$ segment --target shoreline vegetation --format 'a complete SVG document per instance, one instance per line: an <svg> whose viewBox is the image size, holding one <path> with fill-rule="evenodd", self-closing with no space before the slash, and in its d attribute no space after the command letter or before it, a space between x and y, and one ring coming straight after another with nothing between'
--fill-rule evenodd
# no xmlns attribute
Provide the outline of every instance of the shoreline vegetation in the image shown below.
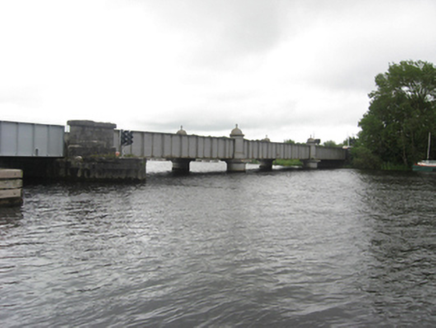
<svg viewBox="0 0 436 328"><path fill-rule="evenodd" d="M277 159L273 161L273 165L284 166L288 167L295 166L302 167L303 165L303 164L300 160L296 159L294 160L290 159L290 160Z"/></svg>
<svg viewBox="0 0 436 328"><path fill-rule="evenodd" d="M436 148L427 147L430 141L428 135L436 135L436 67L430 62L408 60L390 64L387 72L379 74L375 77L376 90L369 93L370 102L368 110L357 125L362 129L358 134L356 142L351 152L351 163L354 168L364 169L410 171L414 164L424 159L436 159Z"/></svg>
<svg viewBox="0 0 436 328"><path fill-rule="evenodd" d="M378 74L375 78L376 90L369 93L370 103L368 110L357 124L361 129L357 136L349 137L340 144L336 144L333 140L325 141L321 146L330 147L346 147L350 149L348 163L343 167L350 168L389 171L412 171L413 165L424 159L436 159L436 147L427 147L431 142L430 135L436 135L436 67L431 63L420 60L416 61L409 60L398 63L390 63L387 72ZM303 166L300 160L275 160L272 165L291 166ZM294 140L290 139L284 142L295 144Z"/></svg>

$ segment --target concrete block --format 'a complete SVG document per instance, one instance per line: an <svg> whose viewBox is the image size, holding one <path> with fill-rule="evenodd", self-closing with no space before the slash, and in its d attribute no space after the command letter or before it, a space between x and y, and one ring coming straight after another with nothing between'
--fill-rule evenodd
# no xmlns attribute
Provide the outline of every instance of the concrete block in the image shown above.
<svg viewBox="0 0 436 328"><path fill-rule="evenodd" d="M23 184L21 179L6 179L4 180L0 180L0 190L7 189L13 189L22 188L22 186Z"/></svg>
<svg viewBox="0 0 436 328"><path fill-rule="evenodd" d="M0 169L0 207L15 206L19 206L23 204L22 191L22 183L23 171L18 169Z"/></svg>
<svg viewBox="0 0 436 328"><path fill-rule="evenodd" d="M0 179L20 179L23 177L23 173L22 170L14 169L0 169Z"/></svg>
<svg viewBox="0 0 436 328"><path fill-rule="evenodd" d="M0 199L0 207L11 207L20 206L23 204L23 200L22 197L17 197L15 198L10 198Z"/></svg>
<svg viewBox="0 0 436 328"><path fill-rule="evenodd" d="M18 189L10 189L0 190L0 199L11 198L16 198L21 197L22 193L22 189L20 188Z"/></svg>

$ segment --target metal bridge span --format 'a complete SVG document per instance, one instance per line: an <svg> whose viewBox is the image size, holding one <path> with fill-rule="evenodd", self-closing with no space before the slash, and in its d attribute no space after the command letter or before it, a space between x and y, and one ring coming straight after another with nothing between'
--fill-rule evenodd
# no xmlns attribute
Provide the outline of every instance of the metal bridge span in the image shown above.
<svg viewBox="0 0 436 328"><path fill-rule="evenodd" d="M124 154L153 159L164 159L173 161L173 170L189 170L189 162L195 160L221 160L226 161L230 170L234 171L245 170L245 162L258 159L262 168L271 168L274 159L300 159L308 168L316 168L319 163L343 163L346 158L346 150L341 148L318 146L314 139L309 139L307 144L295 144L271 142L267 140L249 140L243 139L243 133L236 127L230 134L230 138L190 135L180 132L173 134L169 133L147 132L133 131L133 145L123 147ZM114 144L119 145L120 131L115 129Z"/></svg>

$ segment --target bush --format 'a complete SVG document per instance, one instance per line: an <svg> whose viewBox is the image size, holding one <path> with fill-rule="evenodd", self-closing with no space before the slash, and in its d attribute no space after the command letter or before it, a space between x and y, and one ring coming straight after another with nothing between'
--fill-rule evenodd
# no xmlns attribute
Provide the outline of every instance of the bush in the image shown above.
<svg viewBox="0 0 436 328"><path fill-rule="evenodd" d="M362 146L360 146L352 149L351 154L351 162L353 167L361 169L380 169L382 165L382 161L368 149Z"/></svg>
<svg viewBox="0 0 436 328"><path fill-rule="evenodd" d="M273 163L273 165L290 166L302 166L303 164L300 160L296 159L292 160L292 159L287 160L281 159L276 159Z"/></svg>

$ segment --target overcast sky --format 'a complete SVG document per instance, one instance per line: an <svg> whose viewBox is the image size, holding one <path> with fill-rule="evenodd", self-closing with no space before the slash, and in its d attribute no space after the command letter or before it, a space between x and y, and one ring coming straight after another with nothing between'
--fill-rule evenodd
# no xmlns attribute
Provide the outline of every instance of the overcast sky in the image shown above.
<svg viewBox="0 0 436 328"><path fill-rule="evenodd" d="M82 119L116 123L118 128L145 131L176 132L182 124L189 134L227 136L237 123L247 139L261 139L267 135L273 141L280 142L288 138L303 143L309 136L339 142L359 132L357 124L369 106L368 93L375 89L374 76L387 70L389 64L411 59L436 63L436 0L367 0L363 1L337 0L109 0L34 1L0 0L0 120L66 125L67 120Z"/></svg>

